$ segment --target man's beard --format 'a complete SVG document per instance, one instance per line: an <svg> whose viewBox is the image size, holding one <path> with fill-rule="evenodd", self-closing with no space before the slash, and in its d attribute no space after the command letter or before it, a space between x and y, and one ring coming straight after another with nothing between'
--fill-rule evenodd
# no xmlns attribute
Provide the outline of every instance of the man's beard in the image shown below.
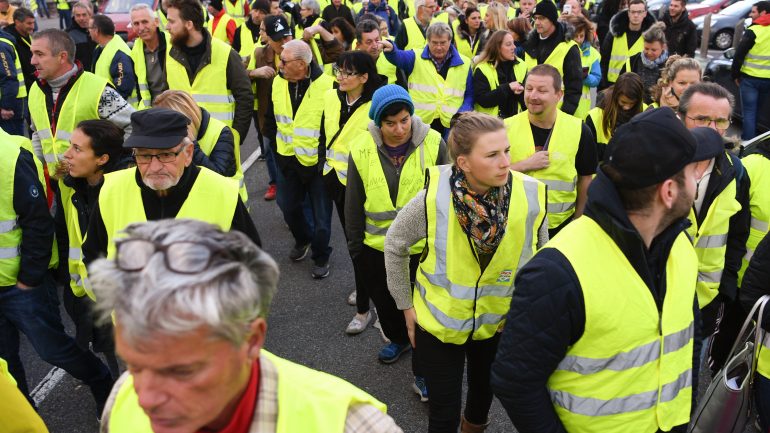
<svg viewBox="0 0 770 433"><path fill-rule="evenodd" d="M173 45L177 47L186 47L189 37L189 32L184 28L182 28L181 33L176 35L171 34L171 40Z"/></svg>
<svg viewBox="0 0 770 433"><path fill-rule="evenodd" d="M688 217L693 206L694 202L694 196L689 194L684 185L679 185L679 189L680 193L677 198L672 207L662 218L659 225L659 232L661 232L670 226L675 221L684 217Z"/></svg>

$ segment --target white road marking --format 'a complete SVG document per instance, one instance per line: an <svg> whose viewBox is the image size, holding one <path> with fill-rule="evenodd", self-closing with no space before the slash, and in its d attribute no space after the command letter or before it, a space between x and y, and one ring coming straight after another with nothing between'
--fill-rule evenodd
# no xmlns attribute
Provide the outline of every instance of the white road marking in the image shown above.
<svg viewBox="0 0 770 433"><path fill-rule="evenodd" d="M63 378L66 372L60 368L54 367L48 373L32 391L30 396L38 406L44 401L47 396L58 384Z"/></svg>
<svg viewBox="0 0 770 433"><path fill-rule="evenodd" d="M261 151L258 146L257 148L242 164L242 172L245 172L244 173L249 169L250 169L260 155Z"/></svg>

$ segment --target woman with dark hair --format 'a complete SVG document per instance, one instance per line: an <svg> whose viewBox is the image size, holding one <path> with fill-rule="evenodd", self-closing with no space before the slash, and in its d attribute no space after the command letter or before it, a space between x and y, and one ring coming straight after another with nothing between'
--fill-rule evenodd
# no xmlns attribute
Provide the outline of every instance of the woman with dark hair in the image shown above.
<svg viewBox="0 0 770 433"><path fill-rule="evenodd" d="M64 153L61 168L65 173L63 179L64 186L56 196L58 208L62 211L56 213L57 237L60 261L58 281L71 290L63 290L63 300L65 308L75 324L76 343L87 351L91 342L93 351L103 353L114 379L119 376L118 364L115 355L111 324L96 325L90 310L95 298L90 286L86 268L80 252L92 210L96 204L105 174L125 167L130 159L129 155L123 148L123 130L107 120L87 120L79 123L72 133L68 150Z"/></svg>
<svg viewBox="0 0 770 433"><path fill-rule="evenodd" d="M524 106L523 91L523 83L526 72L526 66L523 60L516 57L515 53L516 47L511 33L501 30L492 34L480 55L473 74L474 110L502 118L510 117L522 111Z"/></svg>
<svg viewBox="0 0 770 433"><path fill-rule="evenodd" d="M524 59L524 44L530 31L532 30L532 26L530 18L518 17L508 21L507 26L512 33L512 34L516 48L516 56L521 59Z"/></svg>
<svg viewBox="0 0 770 433"><path fill-rule="evenodd" d="M339 17L332 20L329 25L332 33L337 41L343 46L343 50L346 51L350 50L355 39L355 30L346 19Z"/></svg>
<svg viewBox="0 0 770 433"><path fill-rule="evenodd" d="M366 51L351 51L342 53L335 63L333 70L339 84L338 89L331 89L325 94L324 109L322 120L326 149L326 159L323 170L324 181L328 195L334 201L343 231L345 227L345 197L349 152L349 146L368 134L369 114L372 95L382 84L373 59ZM357 313L347 327L346 332L350 334L357 334L365 330L372 318L369 308L369 296L365 293L361 277L354 266L354 275L356 290L348 298L349 303L357 305Z"/></svg>
<svg viewBox="0 0 770 433"><path fill-rule="evenodd" d="M657 22L642 34L644 46L643 51L630 57L631 71L636 73L641 77L644 87L644 100L647 105L653 102L652 93L652 88L657 84L669 55L668 53L665 32L665 24L662 22Z"/></svg>
<svg viewBox="0 0 770 433"><path fill-rule="evenodd" d="M484 27L479 10L474 5L465 9L465 14L459 18L459 24L454 35L455 44L459 53L470 60L475 56L477 52L483 49L487 33Z"/></svg>
<svg viewBox="0 0 770 433"><path fill-rule="evenodd" d="M596 139L598 160L602 162L604 152L609 141L618 127L626 123L634 116L645 110L643 99L644 90L641 78L632 71L621 75L614 85L604 91L605 93L600 105L589 111L586 123Z"/></svg>

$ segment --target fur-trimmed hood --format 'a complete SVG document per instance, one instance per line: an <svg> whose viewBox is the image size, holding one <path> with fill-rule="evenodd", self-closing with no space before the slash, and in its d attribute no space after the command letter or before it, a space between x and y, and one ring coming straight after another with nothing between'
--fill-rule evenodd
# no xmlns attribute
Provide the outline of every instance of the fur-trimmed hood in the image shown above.
<svg viewBox="0 0 770 433"><path fill-rule="evenodd" d="M610 21L609 29L611 34L615 37L620 36L628 31L629 21L628 10L623 10L614 15ZM657 21L655 17L648 10L648 12L641 25L641 31L643 32L647 30Z"/></svg>

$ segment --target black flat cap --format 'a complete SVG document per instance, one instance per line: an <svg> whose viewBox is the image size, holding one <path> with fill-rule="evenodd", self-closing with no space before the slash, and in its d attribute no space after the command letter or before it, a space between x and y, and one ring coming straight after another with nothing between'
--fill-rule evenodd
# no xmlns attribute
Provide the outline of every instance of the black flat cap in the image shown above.
<svg viewBox="0 0 770 433"><path fill-rule="evenodd" d="M715 156L714 136L704 131L697 132L699 140L684 125L670 108L663 107L646 111L634 117L627 123L619 127L610 141L606 150L604 164L615 170L621 177L613 182L618 186L629 189L638 189L658 184L680 172L685 166L693 162L709 159Z"/></svg>
<svg viewBox="0 0 770 433"><path fill-rule="evenodd" d="M128 148L169 149L179 145L185 137L188 137L188 127L190 120L184 115L176 111L164 108L152 108L147 110L137 111L131 115L131 123L132 131L130 136L125 141L123 147Z"/></svg>

